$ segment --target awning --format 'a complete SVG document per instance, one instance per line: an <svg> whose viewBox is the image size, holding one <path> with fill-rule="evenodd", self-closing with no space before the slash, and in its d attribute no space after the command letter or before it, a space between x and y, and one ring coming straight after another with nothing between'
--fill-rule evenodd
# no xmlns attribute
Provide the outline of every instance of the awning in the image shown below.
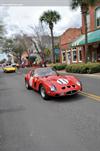
<svg viewBox="0 0 100 151"><path fill-rule="evenodd" d="M93 32L89 32L87 36L88 36L88 42L89 44L92 43L100 41L100 30L97 30ZM77 38L79 39L77 39L73 42L71 44L72 47L83 45L85 44L85 35L81 35L81 36Z"/></svg>

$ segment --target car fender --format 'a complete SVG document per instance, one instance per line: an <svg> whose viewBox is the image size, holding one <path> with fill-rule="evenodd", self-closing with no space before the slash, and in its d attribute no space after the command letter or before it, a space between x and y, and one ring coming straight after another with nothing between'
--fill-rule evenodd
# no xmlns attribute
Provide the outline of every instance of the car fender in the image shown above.
<svg viewBox="0 0 100 151"><path fill-rule="evenodd" d="M39 90L41 85L45 88L46 92L50 90L50 84L48 82L46 83L43 81L39 81L38 86L37 90L38 88L38 92Z"/></svg>

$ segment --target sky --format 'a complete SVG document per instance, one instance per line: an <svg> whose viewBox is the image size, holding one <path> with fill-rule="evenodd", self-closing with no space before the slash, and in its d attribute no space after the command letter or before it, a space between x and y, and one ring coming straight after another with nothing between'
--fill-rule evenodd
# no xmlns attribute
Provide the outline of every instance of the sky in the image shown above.
<svg viewBox="0 0 100 151"><path fill-rule="evenodd" d="M0 61L4 59L8 60L6 59L8 59L6 54L4 53L0 53Z"/></svg>
<svg viewBox="0 0 100 151"><path fill-rule="evenodd" d="M8 31L8 35L11 35L18 32L20 28L20 30L22 30L27 33L31 34L32 32L32 31L29 27L29 26L33 26L33 27L38 25L39 23L39 19L41 15L42 15L44 11L51 10L56 10L61 16L61 20L55 25L54 26L54 34L55 36L59 36L67 29L73 27L77 27L77 28L81 27L81 12L79 8L78 9L73 11L69 6L50 6L51 7L43 6L45 7L41 6L42 7L38 6L16 6L4 7L0 6L0 13L6 25Z"/></svg>

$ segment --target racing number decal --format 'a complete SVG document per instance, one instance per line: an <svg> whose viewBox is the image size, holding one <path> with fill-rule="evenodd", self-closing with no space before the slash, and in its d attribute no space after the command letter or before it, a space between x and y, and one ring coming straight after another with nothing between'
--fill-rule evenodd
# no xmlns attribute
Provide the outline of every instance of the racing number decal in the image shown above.
<svg viewBox="0 0 100 151"><path fill-rule="evenodd" d="M30 77L29 84L32 88L33 81L33 77Z"/></svg>
<svg viewBox="0 0 100 151"><path fill-rule="evenodd" d="M63 78L61 78L56 81L60 84L67 84L68 82L68 80Z"/></svg>

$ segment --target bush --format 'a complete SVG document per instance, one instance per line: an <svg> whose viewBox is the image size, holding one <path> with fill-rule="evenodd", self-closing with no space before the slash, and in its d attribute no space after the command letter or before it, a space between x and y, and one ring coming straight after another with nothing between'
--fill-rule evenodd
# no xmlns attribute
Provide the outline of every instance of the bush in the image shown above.
<svg viewBox="0 0 100 151"><path fill-rule="evenodd" d="M57 64L53 65L53 69L54 68L57 70L62 70L66 69L67 64L66 66L66 64Z"/></svg>
<svg viewBox="0 0 100 151"><path fill-rule="evenodd" d="M68 72L79 73L86 73L87 71L87 67L82 64L70 64L72 65L68 65L66 68L67 73Z"/></svg>
<svg viewBox="0 0 100 151"><path fill-rule="evenodd" d="M91 63L93 64L89 64L89 66L87 72L88 73L95 73L100 72L100 64L98 63Z"/></svg>
<svg viewBox="0 0 100 151"><path fill-rule="evenodd" d="M95 73L100 72L100 63L89 63L85 64L75 64L67 65L66 68L66 72L79 73L90 73L88 74L93 73Z"/></svg>

